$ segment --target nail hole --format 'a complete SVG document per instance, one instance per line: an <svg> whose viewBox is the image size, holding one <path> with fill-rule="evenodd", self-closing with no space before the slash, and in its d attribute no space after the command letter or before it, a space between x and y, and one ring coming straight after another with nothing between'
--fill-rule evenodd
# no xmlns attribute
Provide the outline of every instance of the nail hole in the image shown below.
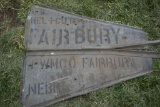
<svg viewBox="0 0 160 107"><path fill-rule="evenodd" d="M29 95L26 95L26 99L28 99Z"/></svg>
<svg viewBox="0 0 160 107"><path fill-rule="evenodd" d="M38 64L36 61L35 64Z"/></svg>
<svg viewBox="0 0 160 107"><path fill-rule="evenodd" d="M47 65L47 69L48 68L51 66Z"/></svg>
<svg viewBox="0 0 160 107"><path fill-rule="evenodd" d="M127 39L127 37L125 36L123 36L122 39Z"/></svg>

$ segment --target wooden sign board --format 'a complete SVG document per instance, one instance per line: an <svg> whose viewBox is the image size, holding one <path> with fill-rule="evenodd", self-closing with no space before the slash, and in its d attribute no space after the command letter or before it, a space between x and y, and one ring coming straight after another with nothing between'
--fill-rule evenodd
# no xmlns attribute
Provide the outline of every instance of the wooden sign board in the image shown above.
<svg viewBox="0 0 160 107"><path fill-rule="evenodd" d="M65 49L63 50L72 49L86 49L91 48L89 49L95 48L97 49L113 47L114 46L125 45L134 43L141 43L147 41L147 36L145 32L140 29L129 26L117 24L111 22L107 22L89 18L82 16L77 15L62 11L37 6L33 6L30 11L27 18L27 21L25 33L25 46L27 50L58 50Z"/></svg>
<svg viewBox="0 0 160 107"><path fill-rule="evenodd" d="M147 58L145 54L133 52L121 51L105 50L104 48L109 48L126 45L143 43L147 42L147 36L145 32L140 29L128 26L117 24L110 22L106 22L77 15L59 10L51 9L43 7L37 6L33 6L29 12L27 19L24 38L25 38L24 44L27 51L26 56L24 60L22 72L23 73L22 82L22 103L24 107L43 107L57 102L66 99L80 95L85 94L98 89L109 86L130 79L152 72L152 58Z"/></svg>
<svg viewBox="0 0 160 107"><path fill-rule="evenodd" d="M24 61L23 72L23 84L22 101L24 106L28 107L32 106L37 107L41 107L58 102L59 101L90 92L98 89L118 83L136 77L152 72L152 58L145 58L138 54L133 56L132 54L123 52L117 55L117 52L101 51L74 51L72 52L32 52L28 54Z"/></svg>

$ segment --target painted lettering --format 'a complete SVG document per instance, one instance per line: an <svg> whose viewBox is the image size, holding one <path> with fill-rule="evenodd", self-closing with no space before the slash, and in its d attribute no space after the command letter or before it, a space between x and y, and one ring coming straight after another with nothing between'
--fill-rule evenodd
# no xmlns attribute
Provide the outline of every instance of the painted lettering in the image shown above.
<svg viewBox="0 0 160 107"><path fill-rule="evenodd" d="M61 44L62 44L62 29L60 29L59 32L59 44L58 42L57 46Z"/></svg>
<svg viewBox="0 0 160 107"><path fill-rule="evenodd" d="M99 29L100 40L100 44L104 43L101 41L103 40L102 37L102 29Z"/></svg>
<svg viewBox="0 0 160 107"><path fill-rule="evenodd" d="M51 63L51 67L57 69L58 67L58 59L57 57L54 61L52 58Z"/></svg>
<svg viewBox="0 0 160 107"><path fill-rule="evenodd" d="M116 58L113 58L113 68L116 69L117 67L116 62Z"/></svg>
<svg viewBox="0 0 160 107"><path fill-rule="evenodd" d="M110 40L109 33L110 35L109 30L110 29L105 29L105 28L102 30L106 31L106 34L103 36L107 38L103 40L108 41L108 44L110 44Z"/></svg>
<svg viewBox="0 0 160 107"><path fill-rule="evenodd" d="M128 58L124 58L125 65L128 67L129 67L129 62Z"/></svg>
<svg viewBox="0 0 160 107"><path fill-rule="evenodd" d="M51 16L50 18L50 24L53 24L54 20L55 21Z"/></svg>
<svg viewBox="0 0 160 107"><path fill-rule="evenodd" d="M90 58L89 68L95 68L95 66L92 58Z"/></svg>
<svg viewBox="0 0 160 107"><path fill-rule="evenodd" d="M31 19L30 23L33 24L48 24L45 22L45 18L43 17L31 17Z"/></svg>
<svg viewBox="0 0 160 107"><path fill-rule="evenodd" d="M108 65L111 69L113 67L112 58L108 58Z"/></svg>
<svg viewBox="0 0 160 107"><path fill-rule="evenodd" d="M120 28L117 28L116 30L113 28L111 28L112 33L115 35L115 40L117 45L118 43L118 35L120 31Z"/></svg>
<svg viewBox="0 0 160 107"><path fill-rule="evenodd" d="M41 70L42 69L57 69L62 68L60 69L69 68L75 68L76 66L76 62L75 58L68 58L70 59L62 58L49 58L45 59L41 58L40 61Z"/></svg>
<svg viewBox="0 0 160 107"><path fill-rule="evenodd" d="M49 44L47 34L45 28L44 30L43 28L42 33L40 37L40 41L39 39L38 45L42 44L41 43L45 41L46 44L48 45Z"/></svg>
<svg viewBox="0 0 160 107"><path fill-rule="evenodd" d="M75 30L75 43L77 44L81 44L85 41L85 37L84 34L85 34L83 29L78 28L78 29Z"/></svg>
<svg viewBox="0 0 160 107"><path fill-rule="evenodd" d="M37 91L36 87L37 88L36 84L33 85L29 84L28 91L28 95L35 94L37 93L36 89Z"/></svg>
<svg viewBox="0 0 160 107"><path fill-rule="evenodd" d="M84 57L86 58L82 58L83 69L84 68L103 68L101 67L108 68L116 69L121 68L135 68L136 66L136 62L135 64L134 58L126 57L110 57L104 58L100 57L96 58L98 57L95 58L91 57L90 58Z"/></svg>
<svg viewBox="0 0 160 107"><path fill-rule="evenodd" d="M66 39L66 44L69 44L69 31L65 29L64 32L67 34L63 37Z"/></svg>
<svg viewBox="0 0 160 107"><path fill-rule="evenodd" d="M119 67L118 65L119 68L124 68L124 63L123 58L119 58L118 56L118 63Z"/></svg>
<svg viewBox="0 0 160 107"><path fill-rule="evenodd" d="M60 24L60 18L56 18L56 24Z"/></svg>
<svg viewBox="0 0 160 107"><path fill-rule="evenodd" d="M105 67L106 63L105 65L105 61L104 58L99 58L99 67L102 68L100 67Z"/></svg>
<svg viewBox="0 0 160 107"><path fill-rule="evenodd" d="M31 17L31 24L38 24L38 17Z"/></svg>
<svg viewBox="0 0 160 107"><path fill-rule="evenodd" d="M67 63L66 59L60 59L60 68L66 68L66 61Z"/></svg>
<svg viewBox="0 0 160 107"><path fill-rule="evenodd" d="M46 63L46 60L42 60L40 61L41 65L41 69L48 69L49 67L49 58ZM51 67L51 66L50 65L50 67Z"/></svg>
<svg viewBox="0 0 160 107"><path fill-rule="evenodd" d="M30 84L28 86L28 95L42 95L51 94L54 93L52 94L56 93L55 90L55 83L41 82L40 83L36 83Z"/></svg>
<svg viewBox="0 0 160 107"><path fill-rule="evenodd" d="M83 68L85 68L85 65L88 64L84 61L87 61L85 60L89 58L82 58L83 60Z"/></svg>
<svg viewBox="0 0 160 107"><path fill-rule="evenodd" d="M93 29L92 33L93 31L93 34L91 34L91 29L87 29L88 41L90 43L95 43L97 38L96 33L96 29Z"/></svg>
<svg viewBox="0 0 160 107"><path fill-rule="evenodd" d="M132 57L131 60L131 67L136 68L137 68L136 65L135 61Z"/></svg>
<svg viewBox="0 0 160 107"><path fill-rule="evenodd" d="M43 95L44 93L44 83L38 83L38 94L41 95L39 94Z"/></svg>
<svg viewBox="0 0 160 107"><path fill-rule="evenodd" d="M104 43L111 44L111 43L114 44L114 43L118 44L118 36L120 29L115 30L112 28L108 29L104 28L105 29L97 28L90 29L86 28L79 28L75 29L74 35L69 29L53 29L49 30L43 29L35 29L31 28L30 31L29 38L27 42L27 43L32 44L33 44L33 41L38 40L37 45L56 45L58 46L63 45L67 45L74 44L81 45L79 44L85 45L89 43L92 44L97 44L97 46ZM112 39L111 40L111 35L114 35ZM74 36L74 37L71 36L75 35ZM72 40L75 39L75 41ZM37 35L39 34L40 36ZM115 40L114 38L115 35Z"/></svg>
<svg viewBox="0 0 160 107"><path fill-rule="evenodd" d="M64 31L66 35L64 37L65 41L64 44L69 44L69 31L65 29L64 30ZM62 36L62 29L60 29L59 32L59 44L58 42L57 46L62 44L63 39L62 38L63 34Z"/></svg>
<svg viewBox="0 0 160 107"><path fill-rule="evenodd" d="M33 29L31 28L29 37L28 42L30 44L32 44L32 39L33 33Z"/></svg>
<svg viewBox="0 0 160 107"><path fill-rule="evenodd" d="M51 86L55 84L51 83L53 84L49 83L46 82L45 85L45 94L51 94L53 90L53 92L54 92L53 88L54 90L54 86Z"/></svg>
<svg viewBox="0 0 160 107"><path fill-rule="evenodd" d="M55 45L56 37L56 29L53 29L53 33L52 44Z"/></svg>
<svg viewBox="0 0 160 107"><path fill-rule="evenodd" d="M70 68L75 68L76 66L75 58L71 58L69 61L69 64Z"/></svg>

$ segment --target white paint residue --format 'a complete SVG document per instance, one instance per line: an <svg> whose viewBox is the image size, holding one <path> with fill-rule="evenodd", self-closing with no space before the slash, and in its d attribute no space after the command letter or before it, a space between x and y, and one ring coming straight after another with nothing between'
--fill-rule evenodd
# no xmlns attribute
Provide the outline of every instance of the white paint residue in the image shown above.
<svg viewBox="0 0 160 107"><path fill-rule="evenodd" d="M29 14L27 18L29 21L31 19L31 15Z"/></svg>
<svg viewBox="0 0 160 107"><path fill-rule="evenodd" d="M54 55L54 52L51 52L51 55Z"/></svg>
<svg viewBox="0 0 160 107"><path fill-rule="evenodd" d="M54 93L56 97L58 94L58 93Z"/></svg>

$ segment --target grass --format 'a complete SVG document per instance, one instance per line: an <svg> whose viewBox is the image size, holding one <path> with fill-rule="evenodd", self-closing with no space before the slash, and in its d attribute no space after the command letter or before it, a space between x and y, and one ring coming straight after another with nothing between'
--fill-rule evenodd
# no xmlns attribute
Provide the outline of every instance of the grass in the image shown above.
<svg viewBox="0 0 160 107"><path fill-rule="evenodd" d="M32 2L29 0L0 0L0 48L0 107L20 107L20 93L21 75L21 71L22 59L25 53L25 50L23 46L23 40L24 28L27 12L29 8L33 5L43 5L61 9L90 17L108 21L112 21L118 23L134 26L141 28L148 33L149 39L151 40L160 39L160 0L32 0ZM101 89L82 96L63 101L50 106L51 107L114 107L159 107L160 103L160 60L154 60L153 72L151 74L141 77L130 80L110 87ZM154 48L151 49L155 51L160 51L160 47L157 46Z"/></svg>

